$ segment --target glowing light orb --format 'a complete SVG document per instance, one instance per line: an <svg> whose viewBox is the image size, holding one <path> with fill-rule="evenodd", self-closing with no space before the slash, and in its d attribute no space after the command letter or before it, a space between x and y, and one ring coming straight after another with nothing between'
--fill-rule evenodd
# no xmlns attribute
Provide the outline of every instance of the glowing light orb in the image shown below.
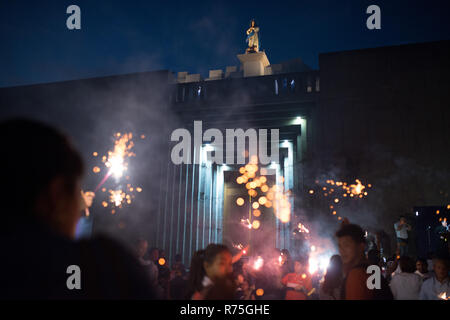
<svg viewBox="0 0 450 320"><path fill-rule="evenodd" d="M243 198L239 197L240 198L237 198L236 202L238 206L242 206L244 203L245 202Z"/></svg>
<svg viewBox="0 0 450 320"><path fill-rule="evenodd" d="M267 202L267 198L263 196L258 199L259 204L263 205Z"/></svg>

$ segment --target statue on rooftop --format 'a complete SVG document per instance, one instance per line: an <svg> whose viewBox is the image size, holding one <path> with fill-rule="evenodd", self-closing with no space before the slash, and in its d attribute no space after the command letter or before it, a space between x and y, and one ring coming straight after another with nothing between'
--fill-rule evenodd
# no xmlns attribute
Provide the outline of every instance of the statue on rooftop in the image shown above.
<svg viewBox="0 0 450 320"><path fill-rule="evenodd" d="M258 36L259 28L256 24L255 20L253 18L250 23L250 28L246 31L247 35L246 41L248 44L248 48L246 49L246 53L252 53L259 52L259 38Z"/></svg>

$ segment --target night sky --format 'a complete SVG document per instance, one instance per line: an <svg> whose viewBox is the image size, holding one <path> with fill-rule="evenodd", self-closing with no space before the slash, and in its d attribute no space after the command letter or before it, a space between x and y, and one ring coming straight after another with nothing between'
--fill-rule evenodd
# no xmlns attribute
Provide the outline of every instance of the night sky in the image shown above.
<svg viewBox="0 0 450 320"><path fill-rule="evenodd" d="M245 32L251 18L255 18L260 28L260 48L265 50L272 64L299 57L313 68L318 68L318 53L429 41L450 39L449 1L365 0L228 1L104 1L100 0L42 1L2 0L0 4L0 87L76 79L109 75L167 69L175 72L186 71L207 76L209 69L223 69L228 65L238 65L236 54L246 51ZM381 7L381 30L367 30L366 25L366 7L375 3ZM81 7L81 30L67 30L66 25L66 9L71 3Z"/></svg>

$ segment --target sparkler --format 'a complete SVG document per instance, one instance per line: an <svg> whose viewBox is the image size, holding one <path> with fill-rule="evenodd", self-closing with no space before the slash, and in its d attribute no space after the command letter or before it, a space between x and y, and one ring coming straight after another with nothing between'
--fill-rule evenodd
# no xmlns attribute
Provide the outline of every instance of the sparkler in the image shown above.
<svg viewBox="0 0 450 320"><path fill-rule="evenodd" d="M124 172L127 170L128 164L126 161L126 157L136 156L131 150L133 148L134 144L132 140L132 133L126 133L122 135L121 133L116 133L115 136L114 147L113 151L108 151L108 157L104 156L102 157L102 161L109 170L108 171L102 180L97 186L94 191L95 192L102 186L111 175L118 179L122 177ZM100 172L100 167L94 167L93 171L96 173ZM95 151L92 155L96 156L99 154Z"/></svg>
<svg viewBox="0 0 450 320"><path fill-rule="evenodd" d="M250 219L241 219L241 224L245 226L246 228L251 229L252 229L252 223L248 220Z"/></svg>
<svg viewBox="0 0 450 320"><path fill-rule="evenodd" d="M301 223L299 223L298 226L298 232L302 232L309 233L309 229Z"/></svg>
<svg viewBox="0 0 450 320"><path fill-rule="evenodd" d="M120 206L125 198L126 194L121 190L110 190L110 202L114 203L115 207Z"/></svg>
<svg viewBox="0 0 450 320"><path fill-rule="evenodd" d="M108 151L107 154L102 157L102 161L108 170L100 182L94 190L94 193L101 188L102 185L112 176L116 179L116 183L124 174L128 168L127 158L134 156L136 155L131 151L134 146L133 137L132 133L128 133L122 134L119 132L114 135L114 147L112 151ZM122 190L122 188L110 189L108 190L109 194L109 202L103 201L102 204L103 207L108 207L108 202L113 204L113 206L121 208L124 203L130 204L132 199L136 196L132 195L133 191L142 192L142 187L133 188L129 183L126 188ZM101 171L100 167L96 166L92 169L94 173L98 173ZM94 157L98 156L98 152L93 152ZM145 139L145 136L141 134L141 139ZM102 188L102 192L106 192L106 188ZM110 213L115 214L115 208ZM125 177L128 181L129 176Z"/></svg>
<svg viewBox="0 0 450 320"><path fill-rule="evenodd" d="M439 299L444 300L449 300L450 297L447 297L447 296L446 292L443 292L439 294L438 297Z"/></svg>
<svg viewBox="0 0 450 320"><path fill-rule="evenodd" d="M260 256L258 256L254 262L253 266L254 270L259 270L263 265L264 261L262 257Z"/></svg>

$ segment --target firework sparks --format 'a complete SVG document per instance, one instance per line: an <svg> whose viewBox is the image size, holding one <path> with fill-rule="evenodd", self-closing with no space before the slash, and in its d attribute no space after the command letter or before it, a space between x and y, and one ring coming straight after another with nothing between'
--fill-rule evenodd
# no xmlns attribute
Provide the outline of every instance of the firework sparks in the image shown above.
<svg viewBox="0 0 450 320"><path fill-rule="evenodd" d="M252 229L252 223L248 220L250 219L241 219L241 224L245 226L246 228L251 229Z"/></svg>
<svg viewBox="0 0 450 320"><path fill-rule="evenodd" d="M366 197L368 194L367 190L372 187L371 183L366 186L362 184L361 180L355 178L355 183L350 184L346 182L336 181L329 179L324 182L329 186L320 186L320 181L315 179L315 183L319 185L318 188L317 193L322 192L323 196L326 197L330 196L330 202L331 200L333 205L328 206L331 210L332 215L336 216L339 220L343 219L337 215L337 211L335 207L339 205L343 200L348 199L360 199ZM314 189L310 189L308 194L312 195L316 193Z"/></svg>
<svg viewBox="0 0 450 320"><path fill-rule="evenodd" d="M299 223L298 226L298 232L300 232L309 233L309 229L307 228L306 227L306 226L301 223Z"/></svg>
<svg viewBox="0 0 450 320"><path fill-rule="evenodd" d="M121 205L126 196L126 194L121 190L110 190L110 202L114 203L114 204L116 207Z"/></svg>
<svg viewBox="0 0 450 320"><path fill-rule="evenodd" d="M128 166L127 159L128 158L136 155L131 151L134 146L132 139L133 137L132 133L121 134L120 132L114 135L114 147L112 151L108 151L106 155L102 156L101 159L108 171L97 186L94 191L95 192L107 181L110 176L115 176L116 181L122 177L127 170ZM111 210L112 215L116 212L115 208L121 208L125 204L130 204L135 197L132 193L135 191L141 193L143 188L137 187L135 188L129 184L127 184L126 188L118 187L108 190L109 198L107 201L102 201L102 206L106 208L111 203L114 208ZM94 173L98 173L101 171L100 167L96 166L92 169ZM94 152L91 154L95 157L99 156L98 152ZM107 189L103 187L101 191L105 193ZM130 176L125 176L126 180L130 180ZM145 137L141 136L142 140Z"/></svg>
<svg viewBox="0 0 450 320"><path fill-rule="evenodd" d="M124 172L127 170L128 164L126 161L126 158L136 155L130 150L135 146L132 140L132 133L127 133L122 135L121 133L116 133L114 136L115 138L113 151L108 151L108 156L103 156L102 161L108 169L108 171L102 180L95 189L94 192L96 192L106 181L111 175L118 179L122 177ZM97 165L93 169L93 173L99 173L101 170ZM96 157L98 156L98 152L93 152L93 156Z"/></svg>
<svg viewBox="0 0 450 320"><path fill-rule="evenodd" d="M104 165L109 169L109 173L115 177L116 179L120 178L127 169L127 164L125 160L126 157L130 157L136 155L130 150L133 148L134 144L132 140L132 134L130 133L122 135L118 132L115 137L117 137L114 143L114 150L109 152L108 153L108 158Z"/></svg>

